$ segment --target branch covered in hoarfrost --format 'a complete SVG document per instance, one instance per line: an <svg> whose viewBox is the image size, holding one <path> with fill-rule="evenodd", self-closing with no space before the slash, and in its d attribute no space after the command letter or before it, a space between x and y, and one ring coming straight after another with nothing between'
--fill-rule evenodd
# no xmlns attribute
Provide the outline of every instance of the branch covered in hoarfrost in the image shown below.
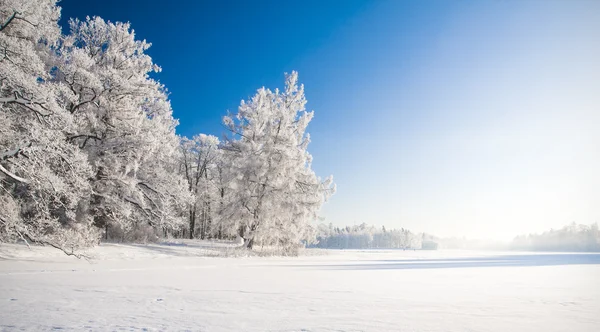
<svg viewBox="0 0 600 332"><path fill-rule="evenodd" d="M51 113L45 113L37 110L30 106L33 105L37 105L44 109L46 109L42 104L41 102L34 101L23 98L16 90L13 95L15 96L7 97L0 97L0 103L4 103L8 104L15 103L20 105L34 112L38 115L45 116L43 117L51 115Z"/></svg>
<svg viewBox="0 0 600 332"><path fill-rule="evenodd" d="M72 247L70 251L63 247L52 242L45 240L38 239L31 235L18 229L17 227L13 227L14 230L25 243L30 250L30 243L35 243L43 246L47 245L52 247L61 251L68 256L72 256L79 259L83 258L89 261L90 257L82 253L77 253ZM8 227L9 225L8 221L0 217L0 222L1 222Z"/></svg>
<svg viewBox="0 0 600 332"><path fill-rule="evenodd" d="M0 171L16 181L23 183L29 183L29 180L22 178L12 173L6 169L0 164Z"/></svg>
<svg viewBox="0 0 600 332"><path fill-rule="evenodd" d="M5 28L15 19L18 12L14 10L12 15L8 17L6 21L0 25L0 31L1 31Z"/></svg>

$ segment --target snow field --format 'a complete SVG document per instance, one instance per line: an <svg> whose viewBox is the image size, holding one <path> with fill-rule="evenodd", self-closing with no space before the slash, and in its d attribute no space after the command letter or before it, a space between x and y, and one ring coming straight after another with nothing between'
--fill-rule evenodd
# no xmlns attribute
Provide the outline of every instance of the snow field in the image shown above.
<svg viewBox="0 0 600 332"><path fill-rule="evenodd" d="M91 261L78 260L53 249L36 247L30 250L21 245L0 245L0 331L37 331L56 330L79 331L438 331L568 331L591 332L600 330L600 285L600 254L550 254L450 251L397 251L393 250L337 251L307 251L308 255L295 258L267 257L206 257L209 245L131 245L105 244L90 251Z"/></svg>

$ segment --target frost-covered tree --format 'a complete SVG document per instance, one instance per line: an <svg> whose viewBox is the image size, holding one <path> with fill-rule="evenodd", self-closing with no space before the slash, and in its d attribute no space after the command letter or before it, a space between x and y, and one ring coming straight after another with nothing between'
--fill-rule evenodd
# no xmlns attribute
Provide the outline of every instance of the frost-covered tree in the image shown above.
<svg viewBox="0 0 600 332"><path fill-rule="evenodd" d="M323 180L317 177L311 168L312 158L307 149L311 137L305 132L306 128L313 116L313 112L305 112L306 101L303 86L297 84L297 72L286 76L286 86L284 91L261 88L249 102L242 102L236 115L224 117L224 123L233 134L225 144L227 167L232 177L230 185L232 197L224 212L224 218L229 218L239 230L239 235L244 238L247 247L252 248L255 243L289 246L297 244L312 235L312 228L310 222L316 220L317 214L323 203L335 190L331 177Z"/></svg>
<svg viewBox="0 0 600 332"><path fill-rule="evenodd" d="M190 193L193 195L193 201L190 203L188 211L189 229L189 236L192 240L197 234L202 239L214 234L218 228L217 224L219 217L219 212L221 208L220 203L222 197L221 172L220 162L221 152L219 148L219 141L217 137L211 135L199 134L190 139L183 137L181 143L181 172L185 175Z"/></svg>
<svg viewBox="0 0 600 332"><path fill-rule="evenodd" d="M84 21L70 20L71 34L65 37L58 51L57 64L59 78L69 89L63 96L66 107L75 120L76 129L69 134L68 141L78 145L87 155L94 171L91 183L93 194L88 210L95 217L95 224L116 236L128 236L142 239L153 235L151 230L170 230L182 228L185 224L184 210L190 198L185 181L177 172L179 140L174 130L177 123L172 116L172 110L164 87L148 75L161 70L145 52L151 45L145 41L136 40L134 32L128 23L111 23L96 17Z"/></svg>
<svg viewBox="0 0 600 332"><path fill-rule="evenodd" d="M0 208L0 241L10 241L19 238L28 241L49 244L64 250L70 250L96 242L97 234L91 226L91 218L82 211L83 203L90 198L90 186L87 180L91 174L91 169L84 154L68 140L67 133L75 128L73 117L59 97L65 88L55 80L49 59L60 37L60 29L57 23L61 12L53 0L0 0Z"/></svg>

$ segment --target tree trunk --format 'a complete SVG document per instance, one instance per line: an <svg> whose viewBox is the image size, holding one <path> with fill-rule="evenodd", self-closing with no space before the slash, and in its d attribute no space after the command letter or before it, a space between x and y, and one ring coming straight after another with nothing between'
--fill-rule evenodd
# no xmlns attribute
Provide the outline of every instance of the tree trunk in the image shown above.
<svg viewBox="0 0 600 332"><path fill-rule="evenodd" d="M190 209L190 222L189 227L190 237L188 238L193 239L194 237L194 233L196 218L196 214L195 207L192 209Z"/></svg>
<svg viewBox="0 0 600 332"><path fill-rule="evenodd" d="M205 239L206 231L206 210L204 206L203 205L202 209L200 225L200 238L204 240Z"/></svg>
<svg viewBox="0 0 600 332"><path fill-rule="evenodd" d="M209 238L210 238L211 233L212 219L211 209L211 205L209 201L207 201L207 214L206 231L205 229L206 237Z"/></svg>

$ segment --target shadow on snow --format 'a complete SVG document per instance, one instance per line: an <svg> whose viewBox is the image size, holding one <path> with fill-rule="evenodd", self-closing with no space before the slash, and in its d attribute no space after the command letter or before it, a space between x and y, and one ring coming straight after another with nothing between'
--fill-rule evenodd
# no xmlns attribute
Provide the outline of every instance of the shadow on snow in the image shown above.
<svg viewBox="0 0 600 332"><path fill-rule="evenodd" d="M510 267L558 266L563 265L596 265L600 264L600 253L562 253L560 254L541 254L509 255L478 257L452 258L422 259L390 260L373 260L372 263L348 264L303 265L302 267L321 269L346 270L383 270L388 269L393 270L418 269L466 268Z"/></svg>

